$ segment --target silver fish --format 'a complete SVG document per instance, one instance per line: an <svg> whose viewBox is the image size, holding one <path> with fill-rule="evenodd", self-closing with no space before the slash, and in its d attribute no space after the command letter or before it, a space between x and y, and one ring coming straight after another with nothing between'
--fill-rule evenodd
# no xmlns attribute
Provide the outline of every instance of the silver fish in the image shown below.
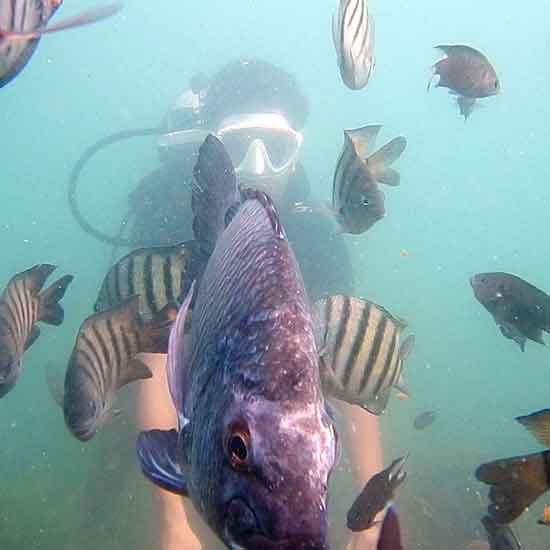
<svg viewBox="0 0 550 550"><path fill-rule="evenodd" d="M57 267L49 264L39 264L14 276L9 282L0 297L0 397L4 396L14 387L21 372L23 353L39 338L40 330L36 325L38 321L57 326L62 323L64 316L63 310L59 302L64 295L68 286L74 278L70 275L66 275L55 282L44 291L40 292L48 277Z"/></svg>
<svg viewBox="0 0 550 550"><path fill-rule="evenodd" d="M189 295L181 308L170 336L168 359L168 382L179 420L178 430L141 432L138 441L138 455L144 474L158 485L190 498L201 515L229 548L317 550L327 550L327 484L337 456L337 442L333 423L327 411L320 384L317 354L309 305L299 268L271 200L262 192L250 191L243 194L241 206L231 210L231 216L211 215L217 240L198 289L189 341L185 337L185 317L190 300ZM218 196L216 189L237 197L235 174L229 158L220 141L211 135L201 147L198 164L204 196L197 195L198 202ZM220 205L225 202L219 197L213 203Z"/></svg>
<svg viewBox="0 0 550 550"><path fill-rule="evenodd" d="M64 0L0 0L0 87L4 86L14 79L28 63L34 52L42 35L92 23L113 15L120 9L121 5L117 3L88 10L76 16L68 18L54 25L46 26L50 19L61 5Z"/></svg>
<svg viewBox="0 0 550 550"><path fill-rule="evenodd" d="M92 438L100 427L112 417L114 400L117 390L134 380L150 378L152 375L148 367L135 356L141 352L158 353L166 353L167 349L170 321L176 316L168 308L160 315L157 321L145 323L139 314L138 297L133 296L110 309L93 315L87 318L80 327L65 376L64 389L62 403L66 425L73 435L81 441L86 441Z"/></svg>
<svg viewBox="0 0 550 550"><path fill-rule="evenodd" d="M333 40L341 77L345 85L352 90L363 89L367 84L375 67L374 48L374 22L368 11L367 0L339 0L337 13L333 15L332 24Z"/></svg>
<svg viewBox="0 0 550 550"><path fill-rule="evenodd" d="M400 182L400 176L398 172L390 167L400 156L406 147L406 139L402 136L395 138L374 153L372 152L376 138L382 126L378 125L368 125L364 127L344 131L344 146L337 162L333 180L332 209L343 232L360 235L385 216L384 201L384 194L379 188L379 183L391 186L398 186Z"/></svg>
<svg viewBox="0 0 550 550"><path fill-rule="evenodd" d="M403 392L401 375L404 362L410 353L414 343L414 338L411 334L400 344L401 333L406 326L404 321L395 317L379 305L359 298L342 295L335 295L320 300L314 304L314 315L316 340L321 358L321 377L324 390L326 394L360 406L373 414L380 415L386 408L391 388L396 386Z"/></svg>

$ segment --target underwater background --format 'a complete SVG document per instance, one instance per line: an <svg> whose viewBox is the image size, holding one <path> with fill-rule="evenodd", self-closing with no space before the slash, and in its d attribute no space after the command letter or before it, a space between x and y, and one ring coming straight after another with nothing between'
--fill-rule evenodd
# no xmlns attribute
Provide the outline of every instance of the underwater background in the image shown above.
<svg viewBox="0 0 550 550"><path fill-rule="evenodd" d="M409 451L408 476L396 499L410 548L465 550L474 539L485 537L479 520L487 504L487 488L475 480L473 472L480 462L542 450L513 417L550 406L550 350L529 342L525 353L501 335L487 312L475 301L467 278L479 271L507 271L521 276L545 291L550 291L548 227L550 204L548 65L550 50L547 1L532 0L520 6L493 0L369 1L376 25L374 74L365 91L351 92L340 81L330 32L334 0L133 1L118 16L99 25L44 37L27 69L2 92L1 123L0 287L14 274L42 261L60 266L54 275L75 274L75 280L63 301L66 322L58 329L43 326L41 340L26 353L19 385L0 403L0 549L154 549L156 511L150 486L140 473L134 455L135 430L129 388L121 400L122 415L86 445L71 437L44 381L47 363L64 370L80 323L91 311L110 261L111 249L84 234L70 215L66 198L69 173L82 151L95 140L118 130L156 126L196 71L211 74L233 58L254 56L268 60L294 73L312 105L304 135L303 161L316 198L330 201L334 168L343 140L342 129L383 122L381 142L402 133L409 144L398 165L402 186L386 191L387 217L361 237L346 237L354 263L355 293L378 303L408 321L417 343L404 371L411 398L404 402L392 398L382 421L385 464ZM158 164L154 138L139 138L112 146L94 159L83 173L79 196L87 216L106 231L115 233L127 208L127 196L140 178ZM437 53L432 47L441 43L464 43L480 49L491 59L502 84L501 94L488 99L465 123L444 89L425 91ZM511 526L526 550L548 550L550 533L536 523L545 502L544 496ZM355 496L344 473L331 498L343 514ZM413 430L413 417L429 408L439 412L435 424L425 431ZM55 18L78 13L93 2L67 0Z"/></svg>

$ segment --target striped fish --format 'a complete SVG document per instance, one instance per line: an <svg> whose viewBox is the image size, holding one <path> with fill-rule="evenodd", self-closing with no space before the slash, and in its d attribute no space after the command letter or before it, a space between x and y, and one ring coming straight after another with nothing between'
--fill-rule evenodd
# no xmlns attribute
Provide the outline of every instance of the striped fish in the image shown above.
<svg viewBox="0 0 550 550"><path fill-rule="evenodd" d="M165 247L155 247L138 249L125 256L112 266L103 282L94 308L97 313L117 304L135 294L139 295L139 311L145 319L153 319L168 304L179 305L181 296L187 293L193 280L198 278L207 260L202 261L203 255L198 244L194 241L189 241L178 245Z"/></svg>
<svg viewBox="0 0 550 550"><path fill-rule="evenodd" d="M50 19L61 5L64 0L0 0L0 87L4 86L16 77L28 63L34 52L42 35L95 22L110 16L117 12L120 8L119 3L92 9L73 17L68 18L54 25L46 26Z"/></svg>
<svg viewBox="0 0 550 550"><path fill-rule="evenodd" d="M338 12L333 15L332 24L333 40L341 77L345 85L352 90L363 89L367 84L375 67L374 48L374 22L368 11L367 0L339 0Z"/></svg>
<svg viewBox="0 0 550 550"><path fill-rule="evenodd" d="M344 131L344 145L336 166L333 182L332 209L343 232L360 235L385 216L384 194L379 188L379 183L391 186L398 186L400 182L400 174L390 167L401 155L406 147L406 138L402 136L396 137L375 152L372 152L376 138L382 126L375 124Z"/></svg>
<svg viewBox="0 0 550 550"><path fill-rule="evenodd" d="M115 395L118 389L134 380L150 378L153 373L135 356L140 353L166 353L171 320L175 318L176 310L171 311L167 308L159 317L158 321L144 322L139 312L139 301L136 295L110 309L87 318L80 327L65 376L64 389L62 400L65 421L72 434L81 441L88 441L112 415Z"/></svg>
<svg viewBox="0 0 550 550"><path fill-rule="evenodd" d="M386 409L391 387L400 385L401 374L404 362L411 350L414 343L414 336L410 335L400 344L401 333L406 326L404 321L395 317L382 307L374 303L358 298L342 295L335 295L317 301L314 306L314 314L316 342L321 358L321 374L324 390L329 395L360 406L373 414L379 415Z"/></svg>
<svg viewBox="0 0 550 550"><path fill-rule="evenodd" d="M11 279L0 297L0 397L4 396L14 387L21 372L23 354L38 338L40 331L36 325L38 321L57 326L62 323L64 316L64 311L59 303L74 276L68 275L62 277L45 290L40 292L48 277L57 267L49 264L40 264L18 274Z"/></svg>

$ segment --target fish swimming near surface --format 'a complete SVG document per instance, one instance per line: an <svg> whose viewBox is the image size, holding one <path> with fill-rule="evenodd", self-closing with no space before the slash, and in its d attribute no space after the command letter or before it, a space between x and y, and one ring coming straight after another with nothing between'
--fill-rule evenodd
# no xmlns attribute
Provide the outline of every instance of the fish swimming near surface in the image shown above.
<svg viewBox="0 0 550 550"><path fill-rule="evenodd" d="M64 0L0 0L0 87L4 86L14 79L28 63L34 52L42 35L92 23L115 14L122 7L118 3L91 9L80 14L66 19L58 23L47 26L50 19L61 5Z"/></svg>
<svg viewBox="0 0 550 550"><path fill-rule="evenodd" d="M195 208L211 212L212 234L218 237L198 289L189 341L184 338L185 317L190 300L188 295L182 305L170 336L167 367L170 392L178 413L178 429L142 432L138 439L138 457L145 476L165 489L189 497L206 522L228 547L254 549L327 549L327 485L337 457L337 441L334 423L329 416L320 384L318 360L309 305L299 268L271 200L261 191L238 192L234 169L221 141L210 135L201 147L195 172L198 182ZM223 213L226 204L236 205Z"/></svg>
<svg viewBox="0 0 550 550"><path fill-rule="evenodd" d="M110 419L114 413L113 407L116 393L121 387L133 381L153 377L149 368L136 357L140 353L167 353L170 326L175 317L177 310L168 307L160 313L156 321L144 322L139 313L139 300L136 295L109 309L86 318L80 327L65 375L64 388L60 398L67 427L74 436L81 441L87 441L93 437L102 425ZM53 394L57 393L53 387Z"/></svg>
<svg viewBox="0 0 550 550"><path fill-rule="evenodd" d="M434 74L428 85L428 91L433 80L438 77L436 87L447 87L450 93L457 96L457 101L461 114L465 120L470 116L477 99L484 98L498 94L500 90L499 80L493 67L486 57L480 52L469 46L461 45L440 45L435 47L445 54L443 58L435 63L433 70Z"/></svg>
<svg viewBox="0 0 550 550"><path fill-rule="evenodd" d="M414 336L410 335L401 343L401 335L406 326L406 322L394 316L384 308L372 302L359 298L343 295L335 295L318 300L314 305L315 336L321 359L320 367L323 389L327 395L358 405L373 414L380 415L385 409L389 400L390 390L394 387L406 393L403 387L402 374L403 366L414 345Z"/></svg>
<svg viewBox="0 0 550 550"><path fill-rule="evenodd" d="M355 500L350 509L347 515L347 527L353 531L362 531L371 528L375 523L375 518L393 498L394 493L397 487L402 484L406 477L406 473L402 469L407 457L402 457L393 461L389 467L370 478L363 490Z"/></svg>
<svg viewBox="0 0 550 550"><path fill-rule="evenodd" d="M550 332L550 296L521 278L511 274L500 272L475 274L470 280L476 299L490 312L504 337L515 341L524 352L527 339L544 345L542 331Z"/></svg>
<svg viewBox="0 0 550 550"><path fill-rule="evenodd" d="M334 45L341 77L345 85L352 90L358 90L364 88L367 84L375 67L374 48L374 21L368 10L367 0L339 0L338 9L332 20L332 31Z"/></svg>
<svg viewBox="0 0 550 550"><path fill-rule="evenodd" d="M436 411L427 411L422 413L421 413L415 417L413 424L416 430L422 430L432 425L436 418Z"/></svg>
<svg viewBox="0 0 550 550"><path fill-rule="evenodd" d="M485 516L481 518L481 522L485 529L486 530L490 546L490 550L521 550L522 546L510 527L507 525L497 523L491 516Z"/></svg>
<svg viewBox="0 0 550 550"><path fill-rule="evenodd" d="M382 125L369 125L361 128L344 131L344 145L336 166L333 182L332 209L343 233L360 234L366 231L385 216L384 195L377 184L382 183L389 186L398 186L400 182L400 174L390 166L401 156L406 147L406 138L400 136L395 138L374 153L372 151L377 136Z"/></svg>
<svg viewBox="0 0 550 550"><path fill-rule="evenodd" d="M507 524L518 518L523 512L528 507L550 488L550 451L546 450L541 452L497 460L480 465L477 469L475 475L478 480L490 485L489 498L491 502L488 509L488 513L495 522L501 524Z"/></svg>
<svg viewBox="0 0 550 550"><path fill-rule="evenodd" d="M40 334L40 330L36 323L40 321L51 325L58 326L63 322L64 312L59 302L63 297L69 285L74 277L70 275L65 275L42 292L42 288L50 274L55 270L56 266L49 264L39 264L27 270L17 274L9 281L0 298L0 397L4 396L15 386L22 369L22 361L24 353L36 340Z"/></svg>
<svg viewBox="0 0 550 550"><path fill-rule="evenodd" d="M196 241L188 241L174 246L142 248L129 253L114 264L106 275L101 287L94 309L99 312L116 305L134 295L139 295L139 310L144 319L153 319L168 305L180 305L182 296L187 294L193 280L199 278L207 260Z"/></svg>

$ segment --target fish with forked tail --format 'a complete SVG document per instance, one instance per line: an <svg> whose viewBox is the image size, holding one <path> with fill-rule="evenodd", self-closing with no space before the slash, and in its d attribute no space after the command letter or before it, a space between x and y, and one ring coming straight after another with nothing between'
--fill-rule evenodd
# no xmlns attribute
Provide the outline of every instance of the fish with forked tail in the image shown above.
<svg viewBox="0 0 550 550"><path fill-rule="evenodd" d="M210 135L201 147L196 172L202 180L196 190L195 217L200 209L218 208L219 215L210 215L213 226L206 232L216 244L198 288L189 341L184 336L185 317L191 296L186 297L170 336L167 371L170 391L179 418L178 430L142 432L138 439L137 452L144 475L156 484L190 498L206 522L229 548L315 550L327 550L327 484L337 456L337 440L334 425L326 408L319 377L318 360L309 305L299 268L271 200L261 191L246 191L239 198L233 166L221 142ZM240 203L223 213L224 208L235 199Z"/></svg>
<svg viewBox="0 0 550 550"><path fill-rule="evenodd" d="M0 397L6 395L15 385L21 372L24 352L39 338L40 330L35 324L40 321L51 325L58 326L63 322L64 312L59 302L63 298L68 286L74 278L70 275L66 275L41 292L42 288L50 274L55 270L56 266L48 264L39 264L27 270L17 274L9 281L0 298Z"/></svg>
<svg viewBox="0 0 550 550"><path fill-rule="evenodd" d="M360 234L366 231L385 216L384 194L379 187L379 183L391 186L398 186L400 182L400 174L390 166L401 156L406 147L406 138L401 136L393 139L375 152L371 151L382 125L369 125L358 129L344 131L344 145L338 160L333 179L332 209L343 233Z"/></svg>

